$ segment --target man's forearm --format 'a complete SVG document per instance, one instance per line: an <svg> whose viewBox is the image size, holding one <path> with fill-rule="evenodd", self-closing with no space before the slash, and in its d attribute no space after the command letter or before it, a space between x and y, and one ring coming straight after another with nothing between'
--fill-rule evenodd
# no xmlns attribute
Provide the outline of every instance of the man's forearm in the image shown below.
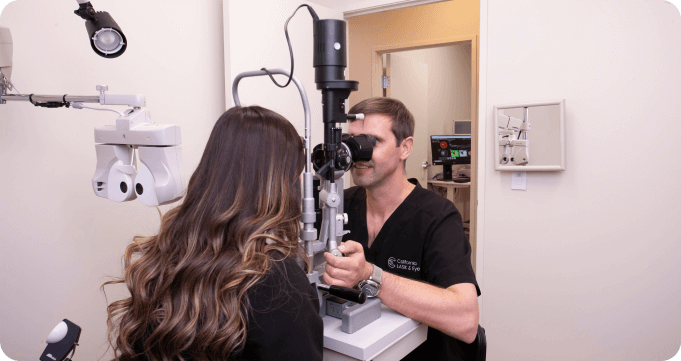
<svg viewBox="0 0 681 361"><path fill-rule="evenodd" d="M382 285L378 296L384 304L408 317L428 325L469 344L474 341L476 336L479 317L477 298L477 292L473 284L458 284L445 289L384 272L382 279Z"/></svg>

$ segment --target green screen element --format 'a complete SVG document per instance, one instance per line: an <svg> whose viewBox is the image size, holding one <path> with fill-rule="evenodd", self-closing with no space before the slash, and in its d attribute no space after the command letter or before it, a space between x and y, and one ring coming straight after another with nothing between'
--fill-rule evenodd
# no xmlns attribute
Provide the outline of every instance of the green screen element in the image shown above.
<svg viewBox="0 0 681 361"><path fill-rule="evenodd" d="M451 152L451 157L457 158L458 156L459 158L459 150L450 150Z"/></svg>

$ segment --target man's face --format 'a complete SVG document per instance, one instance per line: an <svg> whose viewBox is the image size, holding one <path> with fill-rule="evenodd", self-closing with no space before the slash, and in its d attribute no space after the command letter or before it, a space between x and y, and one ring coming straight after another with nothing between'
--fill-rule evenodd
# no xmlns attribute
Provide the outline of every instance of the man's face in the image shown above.
<svg viewBox="0 0 681 361"><path fill-rule="evenodd" d="M399 169L403 168L403 161L401 147L396 145L396 139L391 129L392 125L392 121L391 117L380 114L370 114L365 116L365 120L358 120L351 122L348 128L348 133L352 135L368 134L376 137L377 142L373 149L372 161L355 163L351 169L354 184L368 189L379 186Z"/></svg>

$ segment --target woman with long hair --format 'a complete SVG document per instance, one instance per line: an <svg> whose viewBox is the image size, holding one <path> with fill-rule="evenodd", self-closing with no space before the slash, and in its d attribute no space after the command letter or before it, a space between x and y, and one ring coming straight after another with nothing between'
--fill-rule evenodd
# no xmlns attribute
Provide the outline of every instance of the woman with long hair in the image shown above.
<svg viewBox="0 0 681 361"><path fill-rule="evenodd" d="M190 180L184 203L163 215L159 234L149 237L135 237L124 254L124 276L103 285L125 283L131 297L109 304L108 310L109 341L113 348L116 361L235 360L322 360L323 328L316 291L295 259L298 254L310 268L309 260L299 244L301 209L300 177L305 163L302 141L292 124L280 115L263 107L233 107L219 118L211 134L201 160Z"/></svg>

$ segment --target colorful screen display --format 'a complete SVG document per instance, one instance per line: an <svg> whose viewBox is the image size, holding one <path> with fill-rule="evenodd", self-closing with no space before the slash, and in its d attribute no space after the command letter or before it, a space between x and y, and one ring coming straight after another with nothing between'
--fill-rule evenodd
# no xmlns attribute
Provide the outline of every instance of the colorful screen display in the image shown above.
<svg viewBox="0 0 681 361"><path fill-rule="evenodd" d="M440 136L431 136L431 142L432 158L434 166L435 165L471 164L471 135L442 135Z"/></svg>

